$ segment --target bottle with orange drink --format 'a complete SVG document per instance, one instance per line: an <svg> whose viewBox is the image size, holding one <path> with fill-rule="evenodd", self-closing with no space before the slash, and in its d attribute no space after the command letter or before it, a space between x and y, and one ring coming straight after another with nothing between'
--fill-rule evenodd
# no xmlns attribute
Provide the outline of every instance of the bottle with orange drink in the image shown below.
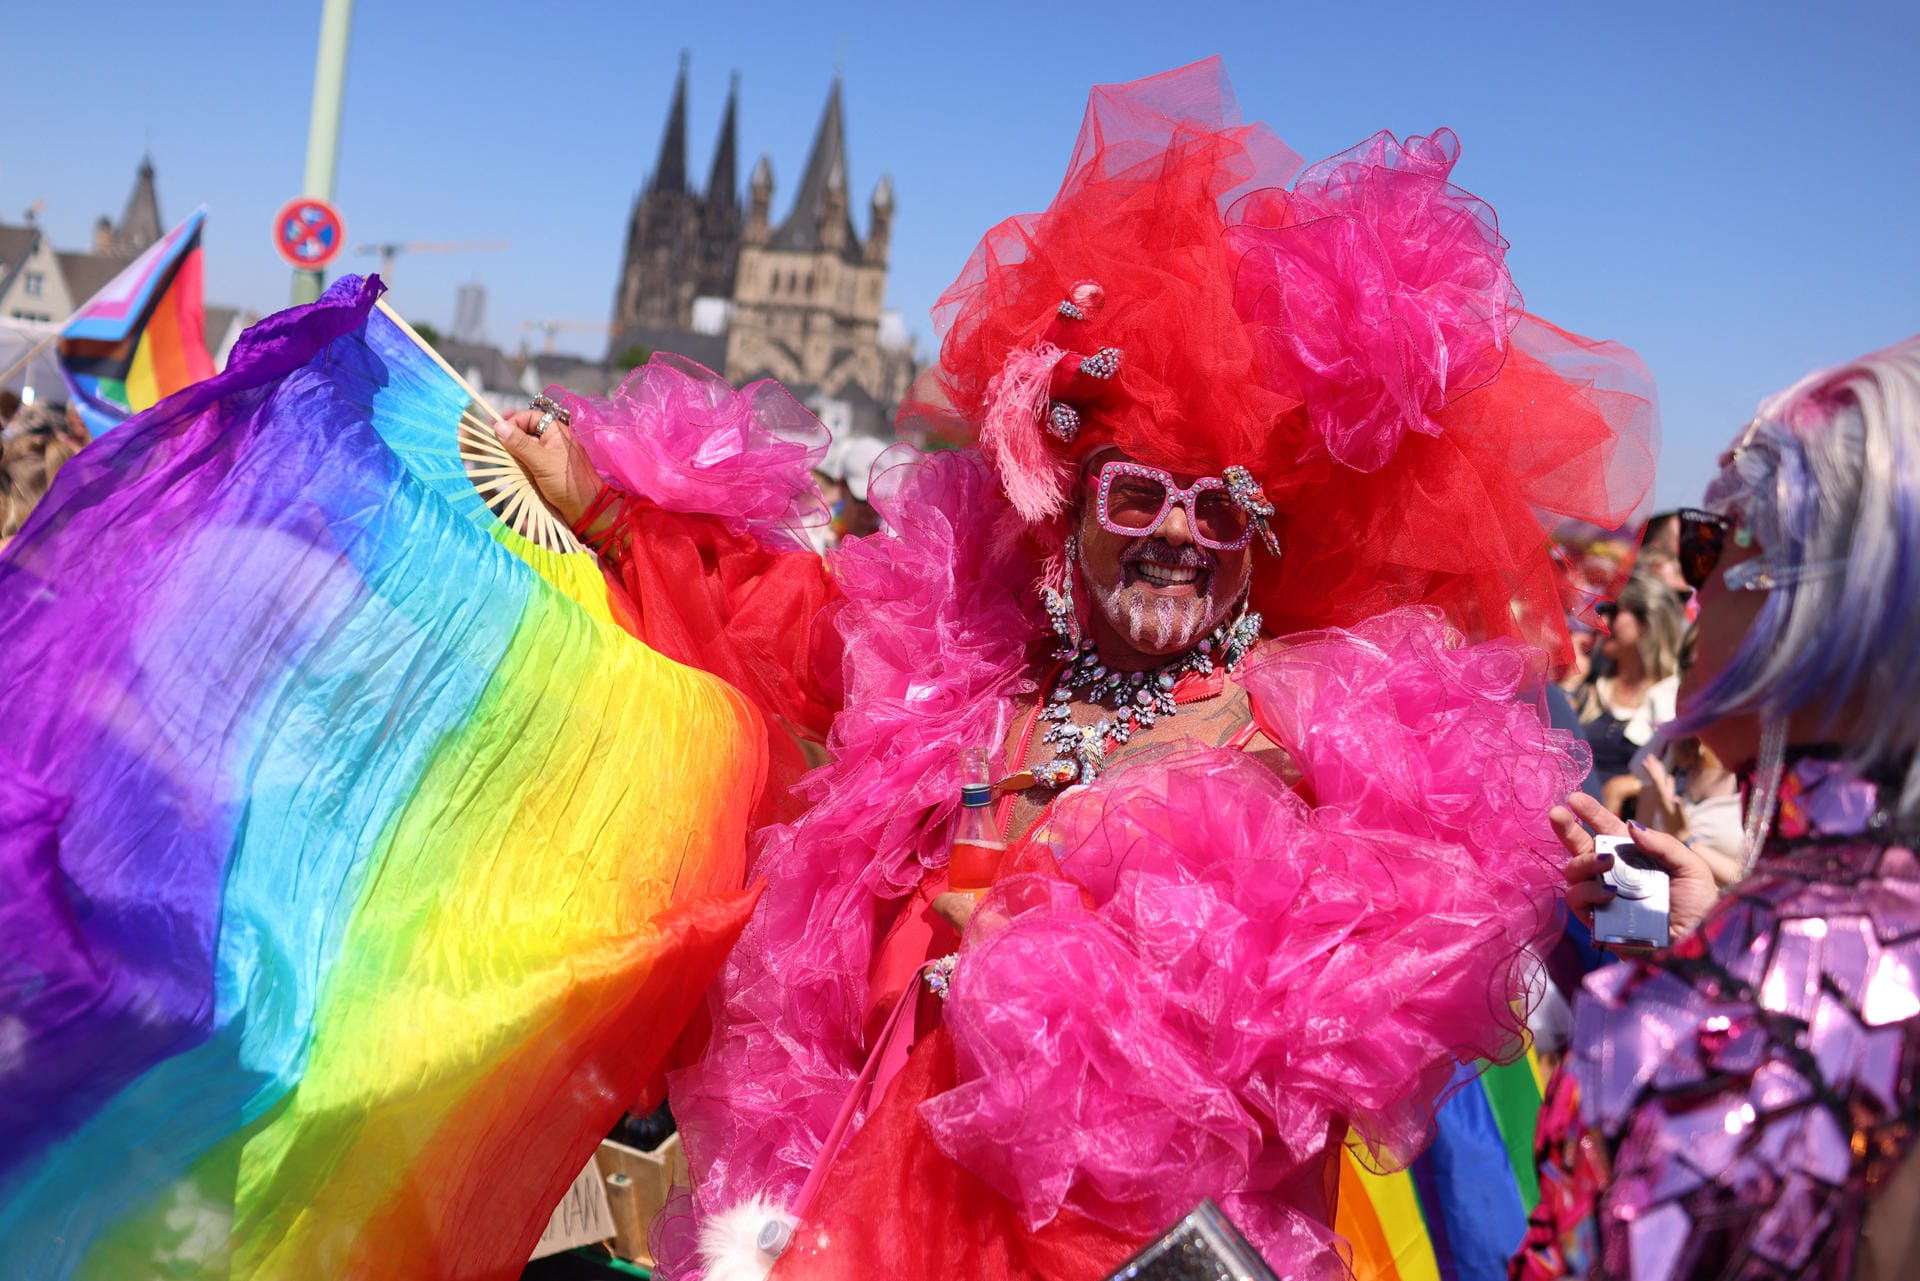
<svg viewBox="0 0 1920 1281"><path fill-rule="evenodd" d="M978 899L992 884L1007 846L997 830L991 816L992 792L987 749L979 747L961 749L962 794L960 810L951 842L948 868L950 888Z"/></svg>

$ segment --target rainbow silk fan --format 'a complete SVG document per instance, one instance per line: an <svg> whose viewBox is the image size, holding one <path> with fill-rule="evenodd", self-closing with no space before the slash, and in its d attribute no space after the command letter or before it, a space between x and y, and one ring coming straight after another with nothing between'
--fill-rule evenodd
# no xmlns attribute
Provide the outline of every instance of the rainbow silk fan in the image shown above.
<svg viewBox="0 0 1920 1281"><path fill-rule="evenodd" d="M346 277L317 304L275 315L248 332L224 373L166 399L76 457L0 562L0 703L6 713L0 797L0 1277L517 1277L556 1200L619 1113L651 1084L752 907L743 881L745 821L765 767L763 737L751 709L722 682L659 657L622 630L597 561L538 500L493 436L489 411L378 299L379 282Z"/></svg>
<svg viewBox="0 0 1920 1281"><path fill-rule="evenodd" d="M494 433L495 416L432 348L383 301L376 303L362 335L368 348L380 360L386 380L371 391L375 425L385 443L451 507L490 533L548 580L597 614L605 614L606 589L597 562L564 522L547 507L526 475Z"/></svg>

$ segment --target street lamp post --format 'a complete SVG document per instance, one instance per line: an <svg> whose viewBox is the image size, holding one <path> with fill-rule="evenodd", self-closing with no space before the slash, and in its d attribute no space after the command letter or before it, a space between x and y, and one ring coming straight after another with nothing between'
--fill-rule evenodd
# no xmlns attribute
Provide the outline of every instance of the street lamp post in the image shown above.
<svg viewBox="0 0 1920 1281"><path fill-rule="evenodd" d="M334 186L350 24L353 0L323 0L323 7L312 103L303 195L331 203ZM293 284L293 303L309 304L319 298L323 285L322 271L295 269Z"/></svg>

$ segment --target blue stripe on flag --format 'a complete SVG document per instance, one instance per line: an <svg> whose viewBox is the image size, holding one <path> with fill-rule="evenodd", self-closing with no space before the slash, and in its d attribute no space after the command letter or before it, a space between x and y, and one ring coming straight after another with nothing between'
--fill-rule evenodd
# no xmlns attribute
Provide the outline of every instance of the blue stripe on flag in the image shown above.
<svg viewBox="0 0 1920 1281"><path fill-rule="evenodd" d="M1455 1078L1458 1091L1439 1109L1436 1138L1431 1148L1416 1162L1412 1172L1437 1255L1441 1257L1442 1276L1462 1281L1505 1281L1508 1261L1525 1234L1526 1215L1501 1133L1480 1081ZM1470 1068L1461 1068L1461 1077L1474 1075Z"/></svg>

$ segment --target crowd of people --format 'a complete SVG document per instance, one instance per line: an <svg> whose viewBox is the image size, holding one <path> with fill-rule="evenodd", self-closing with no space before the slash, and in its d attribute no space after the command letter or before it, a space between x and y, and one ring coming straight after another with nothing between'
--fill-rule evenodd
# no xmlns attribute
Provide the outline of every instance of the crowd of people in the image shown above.
<svg viewBox="0 0 1920 1281"><path fill-rule="evenodd" d="M1675 736L1664 729L1677 717L1679 683L1693 656L1696 597L1680 571L1677 548L1680 513L1667 511L1646 521L1631 573L1614 598L1598 606L1605 633L1594 633L1562 685L1572 702L1593 762L1591 781L1598 799L1613 814L1682 837L1713 862L1724 884L1735 878L1743 852L1736 778L1721 760L1694 736Z"/></svg>
<svg viewBox="0 0 1920 1281"><path fill-rule="evenodd" d="M1767 402L1732 443L1700 505L1645 520L1635 554L1554 550L1555 526L1631 532L1652 488L1650 388L1636 358L1527 313L1490 207L1452 182L1458 139L1379 135L1312 165L1237 113L1216 60L1094 94L1066 177L1048 209L995 226L941 301L941 355L902 411L925 435L970 446L926 453L826 438L779 387L735 388L689 361L655 359L604 400L558 390L499 425L501 443L608 571L620 625L658 653L722 679L758 712L767 765L747 847L759 899L677 1050L666 1090L693 1176L653 1227L663 1278L1107 1278L1205 1198L1215 1202L1281 1277L1344 1277L1342 1148L1377 1170L1403 1169L1427 1147L1462 1066L1523 1056L1546 968L1568 1006L1537 1132L1538 1205L1509 1265L1514 1279L1900 1278L1920 1267L1920 665L1920 338L1806 378ZM30 507L74 443L38 406L7 424L8 502ZM1650 872L1665 877L1667 947L1593 947L1597 914L1641 893Z"/></svg>
<svg viewBox="0 0 1920 1281"><path fill-rule="evenodd" d="M51 402L22 405L17 394L0 388L0 484L0 551L20 531L30 513L49 489L63 464L88 443L90 435L82 422L63 403Z"/></svg>

